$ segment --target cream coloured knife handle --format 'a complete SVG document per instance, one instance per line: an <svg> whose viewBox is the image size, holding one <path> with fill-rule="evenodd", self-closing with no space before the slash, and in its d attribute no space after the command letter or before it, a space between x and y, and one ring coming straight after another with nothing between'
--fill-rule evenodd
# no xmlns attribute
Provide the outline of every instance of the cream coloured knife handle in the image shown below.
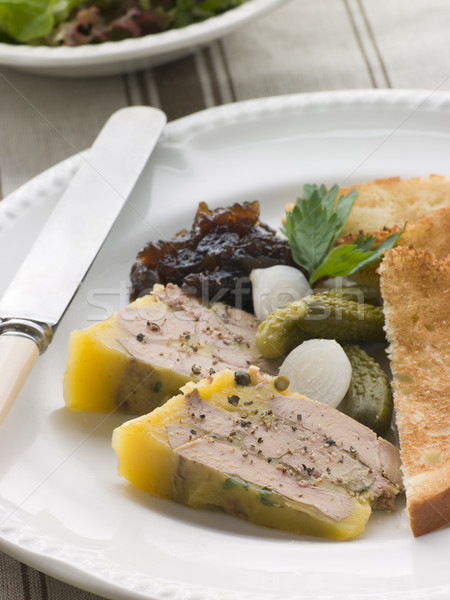
<svg viewBox="0 0 450 600"><path fill-rule="evenodd" d="M0 424L3 422L31 371L39 355L39 349L37 344L32 338L19 335L0 335Z"/></svg>
<svg viewBox="0 0 450 600"><path fill-rule="evenodd" d="M45 352L53 336L53 330L48 325L23 319L6 319L0 323L0 425L2 424L32 369L39 355Z"/></svg>

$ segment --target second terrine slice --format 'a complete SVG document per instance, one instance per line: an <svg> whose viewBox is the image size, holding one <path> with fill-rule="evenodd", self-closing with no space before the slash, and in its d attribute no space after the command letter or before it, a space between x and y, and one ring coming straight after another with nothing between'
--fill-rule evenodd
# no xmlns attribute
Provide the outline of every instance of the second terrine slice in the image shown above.
<svg viewBox="0 0 450 600"><path fill-rule="evenodd" d="M364 426L334 409L290 391L285 378L262 376L257 368L251 368L245 373L227 369L196 383L187 383L180 394L149 414L127 422L113 432L113 447L119 457L119 473L137 487L153 495L174 500L195 508L217 509L259 524L299 534L316 535L339 539L353 538L363 531L373 508L393 508L396 496L402 488L398 449Z"/></svg>

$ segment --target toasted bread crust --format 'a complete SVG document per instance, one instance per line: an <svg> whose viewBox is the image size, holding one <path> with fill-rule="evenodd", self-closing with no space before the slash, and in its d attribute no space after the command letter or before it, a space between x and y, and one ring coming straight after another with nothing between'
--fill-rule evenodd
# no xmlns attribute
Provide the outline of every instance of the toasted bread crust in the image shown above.
<svg viewBox="0 0 450 600"><path fill-rule="evenodd" d="M428 488L425 481L413 482L412 485L416 486L423 486L424 492L421 499L408 502L408 507L410 518L411 527L414 535L417 537L449 525L450 488L448 487L439 492L435 492L435 486L431 485L430 495L432 498L428 499L425 492ZM448 482L450 477L450 470L447 469L446 477ZM444 472L442 479L446 476Z"/></svg>
<svg viewBox="0 0 450 600"><path fill-rule="evenodd" d="M402 462L411 527L414 535L418 536L450 524L450 351L449 334L450 312L450 256L439 261L429 252L406 247L397 247L387 253L379 268L386 324L385 326L393 374L394 402L396 413L396 422L399 430Z"/></svg>

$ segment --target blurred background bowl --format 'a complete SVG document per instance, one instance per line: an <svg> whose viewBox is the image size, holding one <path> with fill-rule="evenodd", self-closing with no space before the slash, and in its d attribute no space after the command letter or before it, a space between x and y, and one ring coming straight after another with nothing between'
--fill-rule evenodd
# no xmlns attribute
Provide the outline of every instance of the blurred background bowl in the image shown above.
<svg viewBox="0 0 450 600"><path fill-rule="evenodd" d="M287 2L289 0L249 0L243 4L220 15L186 27L146 36L119 41L73 47L55 47L20 45L0 43L0 66L8 67L42 75L62 77L89 77L121 74L156 66L184 56L266 14Z"/></svg>

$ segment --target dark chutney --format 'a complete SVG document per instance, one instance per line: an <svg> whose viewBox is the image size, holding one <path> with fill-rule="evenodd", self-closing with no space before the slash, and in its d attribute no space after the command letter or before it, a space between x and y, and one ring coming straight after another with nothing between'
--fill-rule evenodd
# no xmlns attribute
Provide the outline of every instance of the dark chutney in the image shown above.
<svg viewBox="0 0 450 600"><path fill-rule="evenodd" d="M150 292L155 283L165 284L170 283L178 284L186 293L198 296L205 302L222 302L249 311L253 310L251 286L249 275L253 269L270 267L279 264L288 265L298 268L293 260L288 242L267 225L259 221L260 209L258 201L254 201L211 210L203 201L199 205L191 230L181 230L172 240L150 242L140 251L131 271L132 299Z"/></svg>

